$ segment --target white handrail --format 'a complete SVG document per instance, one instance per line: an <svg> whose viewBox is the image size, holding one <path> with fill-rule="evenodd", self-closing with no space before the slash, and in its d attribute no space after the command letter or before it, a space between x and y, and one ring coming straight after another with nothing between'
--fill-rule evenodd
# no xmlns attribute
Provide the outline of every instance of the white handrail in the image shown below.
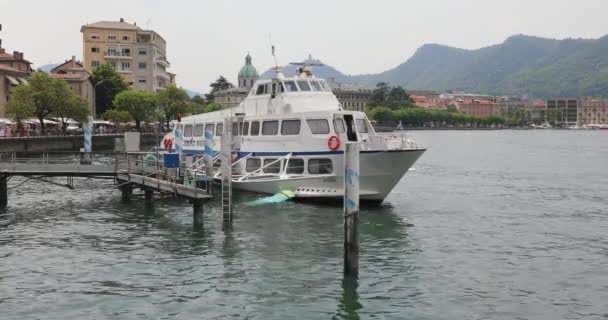
<svg viewBox="0 0 608 320"><path fill-rule="evenodd" d="M283 159L291 157L292 153L288 153L288 154L273 161L266 165L264 165L257 169L253 171L246 174L238 179L237 181L242 181L252 175L260 172L265 168L270 166L278 162L283 160Z"/></svg>

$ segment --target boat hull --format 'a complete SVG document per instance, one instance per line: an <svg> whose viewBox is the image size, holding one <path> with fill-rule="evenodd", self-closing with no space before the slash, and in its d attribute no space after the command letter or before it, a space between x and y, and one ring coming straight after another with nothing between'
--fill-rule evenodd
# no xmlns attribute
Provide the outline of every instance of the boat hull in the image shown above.
<svg viewBox="0 0 608 320"><path fill-rule="evenodd" d="M426 149L410 149L406 150L397 150L365 152L360 153L360 199L364 201L371 201L380 202L386 197L407 172L419 157L424 153ZM332 175L311 175L296 177L290 177L286 179L262 177L240 181L233 181L233 189L269 194L274 194L286 190L293 191L297 199L316 198L342 198L344 186L344 167L343 154L339 153L333 155L334 170Z"/></svg>

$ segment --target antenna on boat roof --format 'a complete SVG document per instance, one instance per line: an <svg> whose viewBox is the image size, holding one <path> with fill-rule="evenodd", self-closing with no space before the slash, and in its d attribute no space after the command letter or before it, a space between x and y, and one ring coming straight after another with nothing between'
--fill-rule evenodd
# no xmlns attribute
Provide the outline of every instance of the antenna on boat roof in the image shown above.
<svg viewBox="0 0 608 320"><path fill-rule="evenodd" d="M276 78L283 78L283 76L281 72L281 67L279 66L277 58L275 52L275 46L272 41L271 36L271 34L269 34L269 40L271 48L271 54L272 54L275 66L271 69L274 69L276 76Z"/></svg>

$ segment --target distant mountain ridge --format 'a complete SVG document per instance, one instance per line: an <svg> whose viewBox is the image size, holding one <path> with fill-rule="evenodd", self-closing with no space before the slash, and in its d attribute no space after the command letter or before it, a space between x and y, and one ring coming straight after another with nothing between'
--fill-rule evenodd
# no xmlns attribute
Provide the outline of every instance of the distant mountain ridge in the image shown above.
<svg viewBox="0 0 608 320"><path fill-rule="evenodd" d="M608 96L608 35L598 39L572 39L558 40L522 35L508 37L503 43L474 50L469 50L434 44L426 44L419 48L411 58L392 69L376 74L354 75L346 75L330 66L315 68L315 75L325 78L334 77L339 83L357 83L372 86L381 81L402 86L407 89L444 91L455 90L502 95L511 94L527 94L539 98L562 96ZM294 74L288 65L284 70L286 75Z"/></svg>

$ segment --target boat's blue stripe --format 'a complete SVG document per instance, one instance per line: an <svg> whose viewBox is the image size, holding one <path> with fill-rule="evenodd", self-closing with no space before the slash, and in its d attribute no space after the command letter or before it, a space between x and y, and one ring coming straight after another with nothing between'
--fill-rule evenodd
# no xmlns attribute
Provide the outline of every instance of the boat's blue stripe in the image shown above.
<svg viewBox="0 0 608 320"><path fill-rule="evenodd" d="M238 158L246 156L250 154L255 157L282 156L284 156L290 153L294 156L307 156L322 155L343 154L343 151L314 151L292 152L261 152L240 151L238 154ZM410 150L387 150L383 151L379 150L363 150L359 153L380 153L387 152L420 151L425 151L421 149L412 149ZM189 149L185 149L181 152L185 155L204 155L205 151L203 150ZM170 151L167 149L160 149L160 151ZM220 152L214 152L214 156Z"/></svg>

